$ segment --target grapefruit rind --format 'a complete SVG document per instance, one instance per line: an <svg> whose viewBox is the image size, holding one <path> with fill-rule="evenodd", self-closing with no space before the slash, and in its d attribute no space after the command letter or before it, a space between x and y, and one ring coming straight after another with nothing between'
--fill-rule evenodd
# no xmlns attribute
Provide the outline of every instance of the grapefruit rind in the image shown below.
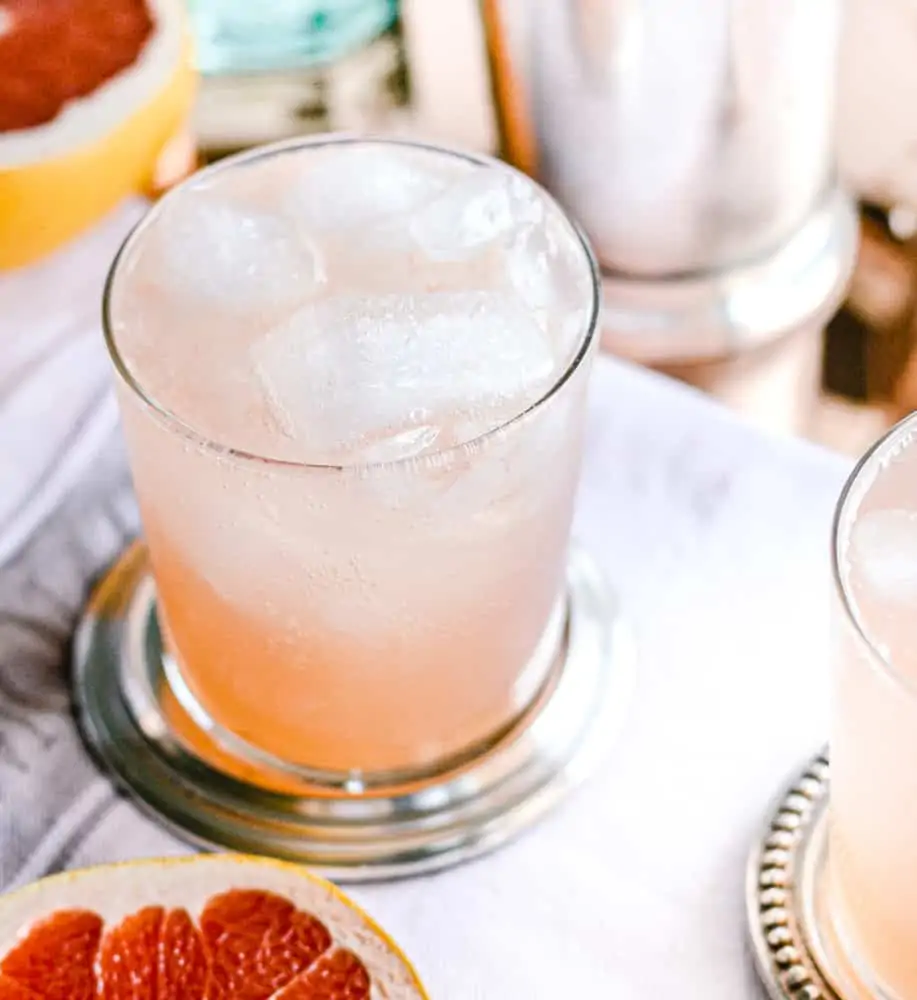
<svg viewBox="0 0 917 1000"><path fill-rule="evenodd" d="M54 875L0 897L0 956L5 955L37 922L59 910L89 909L101 915L108 930L128 915L149 906L187 909L196 922L209 899L231 889L260 889L286 897L299 909L316 915L330 930L335 948L352 950L370 970L374 988L372 996L392 1000L430 1000L416 973L399 947L381 927L336 887L296 864L242 855L203 855L135 861L98 866Z"/></svg>
<svg viewBox="0 0 917 1000"><path fill-rule="evenodd" d="M48 124L0 134L0 269L19 267L41 258L99 220L127 196L153 189L160 159L190 120L196 77L186 19L179 0L148 0L156 25L152 36L133 65L107 82L90 96L71 102Z"/></svg>

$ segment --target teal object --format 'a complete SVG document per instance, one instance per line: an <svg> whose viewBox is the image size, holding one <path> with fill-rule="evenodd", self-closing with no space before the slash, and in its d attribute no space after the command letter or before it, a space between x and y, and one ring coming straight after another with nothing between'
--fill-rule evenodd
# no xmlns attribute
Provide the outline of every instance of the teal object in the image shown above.
<svg viewBox="0 0 917 1000"><path fill-rule="evenodd" d="M394 25L399 15L399 0L269 0L259 3L248 0L189 0L189 11L196 40L198 67L203 74L227 74L291 70L329 64L367 45Z"/></svg>

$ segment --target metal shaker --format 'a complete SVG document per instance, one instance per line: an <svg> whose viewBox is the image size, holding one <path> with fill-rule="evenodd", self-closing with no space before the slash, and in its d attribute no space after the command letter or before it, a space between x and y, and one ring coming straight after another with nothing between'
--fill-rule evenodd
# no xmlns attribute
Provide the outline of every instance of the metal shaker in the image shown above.
<svg viewBox="0 0 917 1000"><path fill-rule="evenodd" d="M794 329L821 324L838 304L856 255L856 222L849 199L837 187L834 151L834 93L842 0L509 0L482 0L505 157L543 182L578 219L592 240L604 273L606 347L641 361L661 364L720 358L774 341Z"/></svg>

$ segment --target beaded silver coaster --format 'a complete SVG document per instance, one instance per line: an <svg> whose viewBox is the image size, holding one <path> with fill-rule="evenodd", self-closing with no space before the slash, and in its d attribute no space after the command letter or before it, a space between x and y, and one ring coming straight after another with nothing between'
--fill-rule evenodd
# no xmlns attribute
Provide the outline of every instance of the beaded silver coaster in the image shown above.
<svg viewBox="0 0 917 1000"><path fill-rule="evenodd" d="M781 795L769 817L764 832L751 851L746 876L746 904L752 954L759 975L772 1000L883 1000L863 980L839 941L827 907L825 889L830 771L827 751L813 757L805 768Z"/></svg>
<svg viewBox="0 0 917 1000"><path fill-rule="evenodd" d="M634 682L634 646L614 600L587 554L574 547L568 560L566 614L562 641L540 692L511 729L475 756L420 783L374 787L371 793L315 786L241 758L217 742L182 708L169 681L155 610L156 595L144 548L137 543L125 552L96 588L78 628L74 648L74 688L78 716L86 742L116 781L146 809L181 836L202 846L265 854L302 862L340 881L374 880L428 872L460 862L501 845L538 819L601 761L626 712Z"/></svg>

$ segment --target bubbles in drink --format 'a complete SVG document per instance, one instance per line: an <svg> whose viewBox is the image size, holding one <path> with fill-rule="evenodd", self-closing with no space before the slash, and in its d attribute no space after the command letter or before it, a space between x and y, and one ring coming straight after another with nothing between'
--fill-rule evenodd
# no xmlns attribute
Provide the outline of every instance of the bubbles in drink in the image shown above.
<svg viewBox="0 0 917 1000"><path fill-rule="evenodd" d="M495 292L473 291L406 296L338 296L306 307L252 345L253 366L280 427L308 453L333 461L392 460L467 441L488 431L535 401L548 387L557 365L552 343L527 309L508 295Z"/></svg>
<svg viewBox="0 0 917 1000"><path fill-rule="evenodd" d="M917 511L892 509L876 510L862 514L853 525L850 542L849 558L855 569L855 579L870 599L898 603L917 602Z"/></svg>

